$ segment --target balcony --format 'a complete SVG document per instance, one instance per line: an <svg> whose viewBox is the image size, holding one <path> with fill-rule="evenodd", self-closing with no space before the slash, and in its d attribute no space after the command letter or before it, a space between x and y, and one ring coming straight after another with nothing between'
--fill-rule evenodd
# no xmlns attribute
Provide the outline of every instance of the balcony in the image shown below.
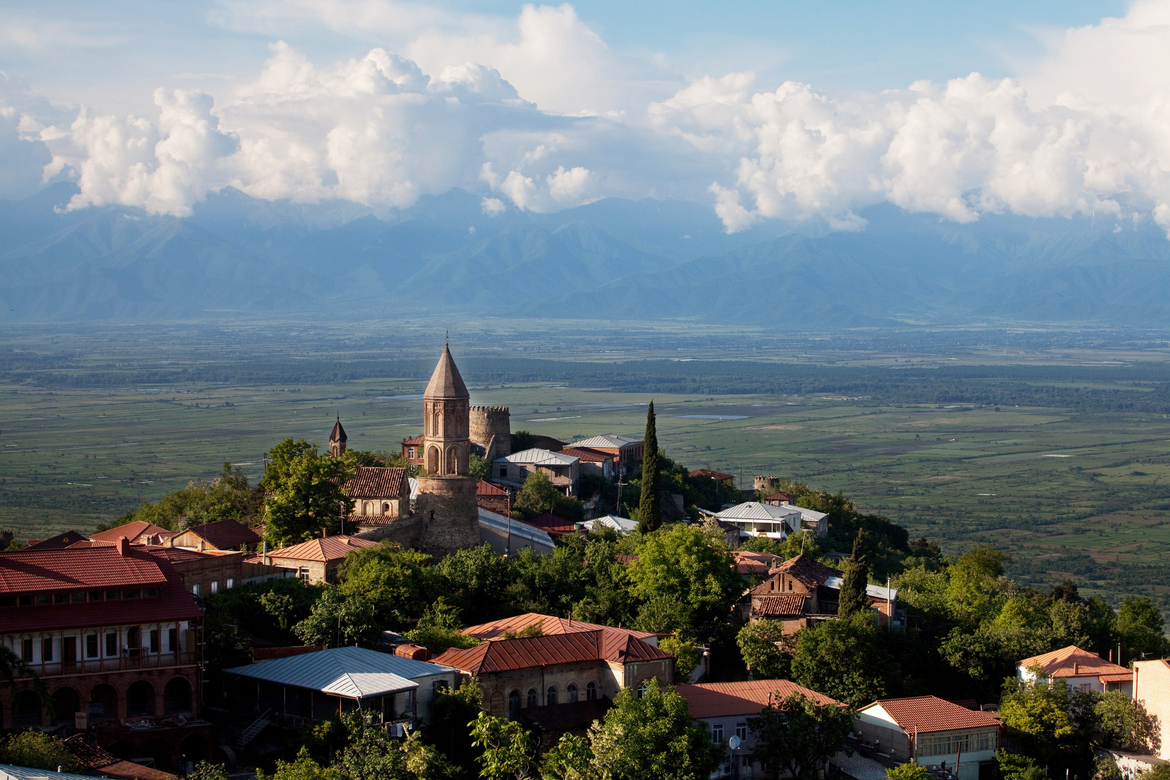
<svg viewBox="0 0 1170 780"><path fill-rule="evenodd" d="M138 651L130 651L128 655L102 658L95 658L72 661L56 661L26 664L30 669L43 678L96 673L103 673L161 668L170 668L197 664L197 653L193 651L184 651L164 653L142 653Z"/></svg>

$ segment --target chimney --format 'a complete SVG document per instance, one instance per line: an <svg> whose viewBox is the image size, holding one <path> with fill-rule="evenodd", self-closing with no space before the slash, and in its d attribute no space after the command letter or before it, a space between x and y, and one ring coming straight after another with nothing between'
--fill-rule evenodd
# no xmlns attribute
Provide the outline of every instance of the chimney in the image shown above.
<svg viewBox="0 0 1170 780"><path fill-rule="evenodd" d="M118 538L117 544L117 548L120 556L125 557L129 554L129 542L126 536L122 536Z"/></svg>
<svg viewBox="0 0 1170 780"><path fill-rule="evenodd" d="M199 551L201 552L205 551L205 542L203 538L199 538Z"/></svg>
<svg viewBox="0 0 1170 780"><path fill-rule="evenodd" d="M267 548L267 544L266 539L262 541L262 562L264 565L268 565Z"/></svg>
<svg viewBox="0 0 1170 780"><path fill-rule="evenodd" d="M1074 676L1077 676L1079 672L1079 664L1076 662L1074 662L1073 670L1074 674Z"/></svg>

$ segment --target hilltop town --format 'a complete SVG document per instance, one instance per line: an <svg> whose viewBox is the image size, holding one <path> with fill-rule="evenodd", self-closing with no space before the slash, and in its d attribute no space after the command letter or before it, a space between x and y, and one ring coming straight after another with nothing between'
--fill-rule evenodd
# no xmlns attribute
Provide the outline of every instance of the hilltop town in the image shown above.
<svg viewBox="0 0 1170 780"><path fill-rule="evenodd" d="M71 774L140 780L274 776L280 780L467 777L624 778L813 778L978 780L1051 776L1113 778L1162 775L1170 754L1170 665L1161 614L1148 599L1130 598L1115 607L1067 582L1048 593L1019 586L1003 575L1006 556L985 544L958 554L909 535L894 519L863 513L842 493L811 488L796 476L761 475L741 486L733 475L677 464L658 446L653 403L643 430L585 432L567 443L512 429L507 406L475 406L450 350L445 346L422 397L423 431L377 451L356 451L339 416L324 449L301 439L274 443L258 485L227 463L218 480L188 486L87 535L76 531L18 542L0 556L0 628L5 685L0 686L0 771L22 780Z"/></svg>

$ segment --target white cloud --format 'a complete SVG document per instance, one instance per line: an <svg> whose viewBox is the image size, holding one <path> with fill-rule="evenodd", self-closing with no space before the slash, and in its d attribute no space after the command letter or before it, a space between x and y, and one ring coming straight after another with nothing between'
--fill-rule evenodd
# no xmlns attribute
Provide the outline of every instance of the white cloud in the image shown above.
<svg viewBox="0 0 1170 780"><path fill-rule="evenodd" d="M481 208L483 213L489 217L495 217L501 215L506 210L506 206L500 199L485 197L481 201Z"/></svg>

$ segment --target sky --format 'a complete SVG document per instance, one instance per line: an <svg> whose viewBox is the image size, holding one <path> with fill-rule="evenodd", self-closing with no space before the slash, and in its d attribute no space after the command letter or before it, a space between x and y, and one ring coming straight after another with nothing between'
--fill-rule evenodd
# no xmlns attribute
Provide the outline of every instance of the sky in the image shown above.
<svg viewBox="0 0 1170 780"><path fill-rule="evenodd" d="M860 210L882 202L964 224L996 212L1038 217L1110 215L1120 223L1152 221L1170 231L1170 0L1034 2L695 2L688 0L537 5L481 0L414 3L389 0L214 0L210 2L10 2L0 2L0 197L20 199L55 181L70 180L80 188L69 209L118 204L183 217L206 195L231 186L257 198L312 202L339 198L385 209L407 209L421 197L461 187L479 195L485 215L512 209L549 212L607 197L677 197L709 204L731 233L768 220L824 219L837 230L865 229Z"/></svg>

